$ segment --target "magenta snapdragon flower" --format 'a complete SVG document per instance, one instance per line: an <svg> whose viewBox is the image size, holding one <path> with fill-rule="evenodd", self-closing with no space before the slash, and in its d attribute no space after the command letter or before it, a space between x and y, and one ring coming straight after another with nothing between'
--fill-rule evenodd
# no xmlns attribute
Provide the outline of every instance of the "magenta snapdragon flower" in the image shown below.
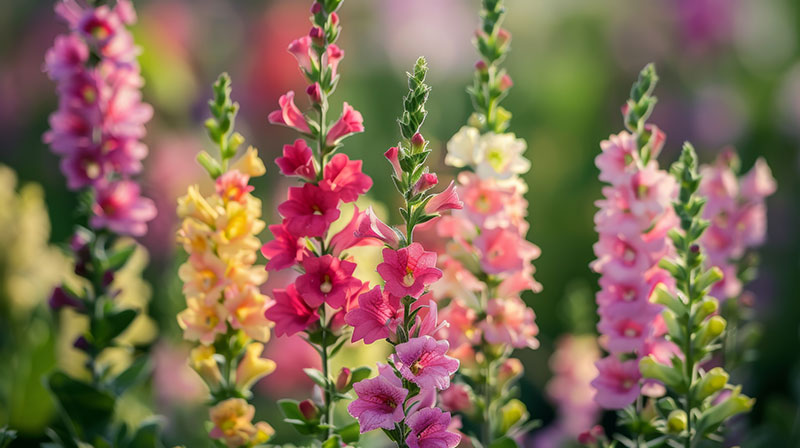
<svg viewBox="0 0 800 448"><path fill-rule="evenodd" d="M308 134L312 133L303 114L294 102L295 91L290 91L279 98L279 109L272 112L268 115L268 121L273 124L281 125L293 128L303 133Z"/></svg>
<svg viewBox="0 0 800 448"><path fill-rule="evenodd" d="M415 383L421 388L435 388L439 390L447 389L450 384L450 376L458 370L459 361L446 355L450 344L445 340L437 340L428 335L412 338L407 342L399 344L395 347L396 354L392 355L394 363L404 378Z"/></svg>
<svg viewBox="0 0 800 448"><path fill-rule="evenodd" d="M396 231L378 218L375 214L371 205L363 214L363 218L360 222L355 232L356 237L374 239L392 247L396 247L399 242L399 238Z"/></svg>
<svg viewBox="0 0 800 448"><path fill-rule="evenodd" d="M304 139L296 139L292 145L283 145L283 157L276 158L275 162L278 166L282 174L289 176L297 176L309 180L314 180L316 177L316 171L312 159L313 155L312 150L307 144Z"/></svg>
<svg viewBox="0 0 800 448"><path fill-rule="evenodd" d="M330 146L337 144L339 140L352 134L359 133L364 131L363 120L361 113L356 110L346 102L344 102L342 114L338 121L333 125L327 134L326 139L326 144Z"/></svg>
<svg viewBox="0 0 800 448"><path fill-rule="evenodd" d="M298 332L306 330L309 326L318 321L319 317L316 309L309 306L300 296L294 284L289 284L286 289L275 289L273 292L274 303L267 308L265 314L266 318L275 323L274 331L277 336L291 336Z"/></svg>
<svg viewBox="0 0 800 448"><path fill-rule="evenodd" d="M423 408L411 415L405 420L411 431L405 440L409 448L453 448L457 446L461 439L460 435L450 431L451 419L451 415L435 407L433 408Z"/></svg>
<svg viewBox="0 0 800 448"><path fill-rule="evenodd" d="M305 273L297 278L296 282L297 290L309 306L317 308L325 303L334 308L341 308L346 302L349 296L361 288L361 281L352 275L356 267L354 263L334 257L330 253L320 257L306 256L301 263Z"/></svg>
<svg viewBox="0 0 800 448"><path fill-rule="evenodd" d="M350 160L346 154L338 153L332 157L328 164L324 166L323 179L319 185L323 190L337 193L343 202L353 202L361 195L365 194L372 187L372 179L367 175L362 172L362 160Z"/></svg>
<svg viewBox="0 0 800 448"><path fill-rule="evenodd" d="M402 381L397 377L389 366L378 363L379 375L375 378L363 380L356 383L353 386L358 398L348 405L348 413L359 421L361 434L380 428L387 429L394 429L396 423L402 422L405 417L403 405L408 392L402 385Z"/></svg>
<svg viewBox="0 0 800 448"><path fill-rule="evenodd" d="M107 228L116 233L125 235L140 236L145 234L147 230L146 222L152 220L156 215L156 208L152 200L140 196L140 188L138 184L132 181L119 181L98 186L96 201L92 208L93 215L90 219L90 224L96 228Z"/></svg>
<svg viewBox="0 0 800 448"><path fill-rule="evenodd" d="M269 225L269 229L275 238L262 246L261 251L264 256L268 261L265 268L270 271L275 271L285 269L290 267L301 261L308 251L304 244L305 238L299 238L290 233L284 224Z"/></svg>
<svg viewBox="0 0 800 448"><path fill-rule="evenodd" d="M398 297L394 297L382 292L380 286L376 286L358 297L358 307L350 311L345 317L345 322L353 328L351 343L363 339L365 344L370 344L378 340L388 338L395 333L402 320L403 310Z"/></svg>
<svg viewBox="0 0 800 448"><path fill-rule="evenodd" d="M311 183L307 183L301 187L293 187L289 188L288 200L278 205L278 211L285 219L285 227L293 235L299 237L307 236L314 237L322 237L327 231L329 227L340 215L340 210L338 209L339 197L336 193L326 191Z"/></svg>
<svg viewBox="0 0 800 448"><path fill-rule="evenodd" d="M377 270L386 283L385 287L390 294L400 297L410 296L419 297L427 286L441 278L443 273L436 267L437 256L435 252L425 251L422 245L418 243L413 243L409 246L396 250L385 248L382 253L384 261L377 266Z"/></svg>

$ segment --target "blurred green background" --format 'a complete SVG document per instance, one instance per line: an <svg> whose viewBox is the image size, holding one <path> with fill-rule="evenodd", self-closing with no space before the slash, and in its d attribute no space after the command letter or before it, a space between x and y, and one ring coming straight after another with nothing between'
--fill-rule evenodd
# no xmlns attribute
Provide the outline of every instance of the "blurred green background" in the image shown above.
<svg viewBox="0 0 800 448"><path fill-rule="evenodd" d="M536 275L545 290L525 297L537 314L542 348L520 354L527 369L522 394L534 417L547 424L555 414L542 391L549 377L547 361L560 334L593 330L595 277L588 267L596 239L592 218L601 191L593 161L601 140L623 128L619 110L640 67L655 61L661 80L656 92L659 102L652 120L669 135L661 166L673 162L684 139L693 141L705 163L730 144L737 149L747 170L759 155L766 158L778 183L778 193L768 199L769 219L768 243L762 248L760 277L746 288L756 293L756 316L764 331L755 360L737 373L747 393L759 399L739 442L744 446L799 446L800 349L800 294L796 285L800 268L800 157L800 3L795 0L507 0L513 50L505 63L515 84L504 106L514 113L511 130L528 141L533 168L525 177L530 187L530 239L543 248ZM156 108L145 139L151 150L142 179L147 195L157 201L159 216L142 242L149 248L150 263L143 272L151 287L150 313L158 329L158 338L147 343L157 364L154 380L131 400L131 418L151 407L168 417L165 442L193 447L208 445L198 424L206 412L198 404L198 386L182 367L185 354L174 315L185 305L175 272L183 256L174 243L175 198L202 177L193 155L208 146L202 125L211 83L221 71L229 71L234 81L233 97L241 104L239 129L267 162L268 173L256 186L268 222L276 221L275 207L287 185L271 162L294 134L266 123L282 92L305 88L293 58L285 51L289 41L309 31L307 0L136 0L140 22L134 27L146 83L144 98ZM472 109L465 91L477 56L470 42L477 20L478 0L346 0L340 14L344 30L339 43L346 53L333 109L345 99L364 114L366 133L347 140L345 152L365 162L365 171L376 180L369 198L384 202L391 189L382 153L399 138L395 121L405 89L405 74L419 54L428 57L432 89L426 133L437 150L436 167L445 179L451 171L443 165L444 143L465 121ZM15 169L21 183L41 183L51 224L50 243L64 242L71 234L76 196L65 190L57 159L41 141L49 113L57 106L53 85L41 71L44 52L66 26L55 17L50 0L3 0L0 9L0 163ZM33 249L6 244L0 248L0 287L0 356L5 357L0 372L0 425L9 421L23 436L13 446L37 446L53 416L52 404L41 386L41 375L66 356L45 306L46 288L28 290L32 302L43 305L22 311L9 293L11 267ZM291 389L294 370L312 361L289 352L287 341L273 340L267 354L283 362L283 374L262 380L263 404L257 408L280 430L270 393ZM59 256L48 252L46 225L36 227L41 242L31 246L46 254L33 260L32 276L52 277L54 267L39 261ZM13 214L0 231L8 236L27 229L12 229ZM6 200L1 209L13 210Z"/></svg>

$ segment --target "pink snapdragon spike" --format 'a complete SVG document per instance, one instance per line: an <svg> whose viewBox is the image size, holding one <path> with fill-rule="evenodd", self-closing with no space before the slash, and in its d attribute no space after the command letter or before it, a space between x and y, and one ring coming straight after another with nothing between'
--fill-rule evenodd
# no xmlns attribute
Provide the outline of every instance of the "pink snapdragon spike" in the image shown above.
<svg viewBox="0 0 800 448"><path fill-rule="evenodd" d="M363 380L354 384L354 389L358 397L348 407L349 414L358 420L361 434L380 428L389 430L394 429L395 425L403 420L405 416L403 404L409 392L402 385L402 381L396 377L389 366L378 363L379 375L375 378Z"/></svg>
<svg viewBox="0 0 800 448"><path fill-rule="evenodd" d="M484 339L491 344L505 344L517 348L538 348L539 342L535 337L538 333L538 327L535 323L535 315L532 309L528 308L520 298L516 297L501 299L493 299L488 302L486 311L488 316L479 326L483 333Z"/></svg>
<svg viewBox="0 0 800 448"><path fill-rule="evenodd" d="M286 229L293 235L299 237L307 236L312 237L322 237L327 231L330 225L341 215L338 208L339 196L335 193L323 190L317 185L308 183L301 187L290 187L288 200L278 206L278 211L285 219Z"/></svg>
<svg viewBox="0 0 800 448"><path fill-rule="evenodd" d="M425 206L425 212L430 214L439 213L450 210L463 209L463 202L459 198L456 189L455 183L451 181L447 188L433 197Z"/></svg>
<svg viewBox="0 0 800 448"><path fill-rule="evenodd" d="M595 401L602 407L606 409L622 409L636 400L640 393L639 384L641 377L637 360L621 361L614 357L607 357L597 361L598 376L591 383L596 390Z"/></svg>
<svg viewBox="0 0 800 448"><path fill-rule="evenodd" d="M365 194L372 187L372 179L361 171L362 161L358 160L351 161L347 155L340 153L333 156L324 169L323 179L319 185L323 190L333 192L338 194L343 202L353 202L361 195Z"/></svg>
<svg viewBox="0 0 800 448"><path fill-rule="evenodd" d="M294 102L294 91L290 91L279 98L279 105L280 109L272 112L268 116L269 123L281 125L293 128L305 134L310 134L311 132L305 117Z"/></svg>
<svg viewBox="0 0 800 448"><path fill-rule="evenodd" d="M375 214L371 205L364 213L364 217L360 222L355 234L358 238L366 238L378 240L391 247L396 247L400 242L396 231L392 228L380 220Z"/></svg>
<svg viewBox="0 0 800 448"><path fill-rule="evenodd" d="M155 217L155 207L152 201L139 197L139 188L129 178L141 171L143 158L147 155L147 147L139 141L145 136L145 124L152 117L153 109L141 101L141 88L144 84L136 58L139 52L127 27L135 21L135 15L129 1L118 1L115 7L101 6L94 8L73 2L58 2L55 10L70 26L69 34L58 36L45 56L44 69L52 80L56 82L59 99L58 109L49 118L50 128L42 137L61 158L61 169L67 180L67 187L73 190L88 188L94 191L97 200L92 209L91 225L108 228L113 232L124 235L141 236L147 231L146 223ZM89 64L89 56L92 51L99 57L96 63Z"/></svg>
<svg viewBox="0 0 800 448"><path fill-rule="evenodd" d="M267 309L265 314L266 318L275 323L274 331L277 336L291 336L306 329L319 320L317 310L309 306L300 296L297 291L295 284L289 284L286 289L277 289L273 290L274 303Z"/></svg>
<svg viewBox="0 0 800 448"><path fill-rule="evenodd" d="M275 238L262 246L261 251L264 256L268 261L265 268L270 271L276 271L288 268L301 261L308 251L305 246L303 238L298 238L288 231L285 225L282 224L278 225L270 225L269 229Z"/></svg>
<svg viewBox="0 0 800 448"><path fill-rule="evenodd" d="M421 388L435 388L439 390L446 390L450 384L450 376L458 370L459 361L446 355L450 344L446 341L438 341L429 335L413 338L406 342L395 346L396 353L393 357L394 363L404 378L415 383Z"/></svg>
<svg viewBox="0 0 800 448"><path fill-rule="evenodd" d="M316 308L325 303L334 308L339 308L343 306L350 295L361 287L361 281L352 276L356 266L354 263L336 258L331 255L324 255L320 257L308 256L301 261L305 273L299 277L296 282L298 292L309 306Z"/></svg>
<svg viewBox="0 0 800 448"><path fill-rule="evenodd" d="M342 114L338 121L331 127L327 134L326 141L326 145L331 146L335 145L342 139L355 133L364 132L363 119L362 115L346 102L344 102Z"/></svg>
<svg viewBox="0 0 800 448"><path fill-rule="evenodd" d="M409 448L455 448L461 440L461 436L450 431L451 421L451 415L436 408L423 408L406 418L406 422L411 430L406 439L406 443Z"/></svg>
<svg viewBox="0 0 800 448"><path fill-rule="evenodd" d="M313 154L312 150L303 139L296 139L292 145L283 145L283 156L276 159L275 162L283 175L290 176L297 176L310 181L316 179L316 171L312 160Z"/></svg>
<svg viewBox="0 0 800 448"><path fill-rule="evenodd" d="M376 286L369 291L358 296L358 307L350 311L345 317L345 322L353 328L351 343L363 339L365 344L371 344L378 340L389 338L394 334L402 320L402 314L403 310L399 298L391 296L381 291L380 286Z"/></svg>
<svg viewBox="0 0 800 448"><path fill-rule="evenodd" d="M96 201L92 208L93 215L90 219L90 224L95 228L107 228L116 233L124 235L141 236L145 234L147 230L146 223L156 217L156 208L152 200L140 196L140 188L138 184L132 181L120 181L98 186Z"/></svg>
<svg viewBox="0 0 800 448"><path fill-rule="evenodd" d="M413 243L409 246L396 250L387 248L382 251L384 261L377 266L377 270L386 283L385 288L389 293L399 297L409 296L414 297L419 297L427 286L441 278L442 272L436 267L436 252L425 251L422 245L418 243Z"/></svg>
<svg viewBox="0 0 800 448"><path fill-rule="evenodd" d="M712 165L701 167L702 180L698 191L709 199L702 215L711 223L700 240L707 255L709 264L720 268L724 274L723 280L713 286L711 294L721 300L740 297L744 288L738 274L739 266L747 252L763 244L767 229L766 198L776 192L776 184L769 168L763 159L758 159L750 170L741 177L737 177L732 165L738 164L738 158L732 149L722 153Z"/></svg>

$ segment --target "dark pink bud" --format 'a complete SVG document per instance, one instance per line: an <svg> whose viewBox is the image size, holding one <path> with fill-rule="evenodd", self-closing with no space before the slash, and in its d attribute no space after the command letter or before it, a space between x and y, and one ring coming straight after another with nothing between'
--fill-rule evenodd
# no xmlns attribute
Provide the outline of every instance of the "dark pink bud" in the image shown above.
<svg viewBox="0 0 800 448"><path fill-rule="evenodd" d="M399 162L399 152L397 147L391 147L385 152L384 156L388 159L392 166L394 171L395 176L399 178L402 176L403 171Z"/></svg>
<svg viewBox="0 0 800 448"><path fill-rule="evenodd" d="M114 281L115 275L113 271L109 270L104 273L103 278L103 285L107 287Z"/></svg>
<svg viewBox="0 0 800 448"><path fill-rule="evenodd" d="M309 399L307 399L301 402L300 402L298 406L301 413L306 420L315 420L319 415L319 410L315 404Z"/></svg>
<svg viewBox="0 0 800 448"><path fill-rule="evenodd" d="M314 2L312 5L311 9L311 13L313 14L317 14L321 13L323 8L322 4L318 2Z"/></svg>
<svg viewBox="0 0 800 448"><path fill-rule="evenodd" d="M48 302L49 306L54 310L58 310L64 307L70 307L74 308L79 309L83 307L82 303L76 298L67 293L64 289L60 287L56 287L53 291L50 298Z"/></svg>
<svg viewBox="0 0 800 448"><path fill-rule="evenodd" d="M588 431L584 431L578 435L577 442L583 445L593 445L597 443L597 439Z"/></svg>
<svg viewBox="0 0 800 448"><path fill-rule="evenodd" d="M504 91L508 89L513 86L513 82L511 78L508 74L504 74L501 78L499 83L499 87L500 91Z"/></svg>
<svg viewBox="0 0 800 448"><path fill-rule="evenodd" d="M91 345L88 341L84 336L80 336L74 341L73 346L73 347L82 351L87 352L91 349Z"/></svg>
<svg viewBox="0 0 800 448"><path fill-rule="evenodd" d="M488 67L487 63L483 60L480 60L475 63L475 69L482 74L484 74L488 73Z"/></svg>
<svg viewBox="0 0 800 448"><path fill-rule="evenodd" d="M343 367L340 372L337 378L336 383L336 387L337 391L342 392L346 391L352 377L351 371L348 367Z"/></svg>
<svg viewBox="0 0 800 448"><path fill-rule="evenodd" d="M438 176L434 173L424 173L420 178L418 182L415 184L414 189L415 193L423 192L429 189L434 186L438 183Z"/></svg>
<svg viewBox="0 0 800 448"><path fill-rule="evenodd" d="M88 236L84 233L80 232L76 232L70 239L70 247L72 251L77 253L87 247L89 240Z"/></svg>
<svg viewBox="0 0 800 448"><path fill-rule="evenodd" d="M320 27L312 27L309 33L309 37L311 38L314 45L318 47L321 47L325 45L325 41L324 32Z"/></svg>
<svg viewBox="0 0 800 448"><path fill-rule="evenodd" d="M313 103L317 104L321 103L322 99L322 95L321 90L319 83L315 83L308 86L306 92L310 98Z"/></svg>
<svg viewBox="0 0 800 448"><path fill-rule="evenodd" d="M504 46L508 44L511 40L511 36L510 32L506 30L501 28L498 32L497 35L497 41L500 46Z"/></svg>
<svg viewBox="0 0 800 448"><path fill-rule="evenodd" d="M337 14L334 12L330 14L330 18L331 24L335 26L336 25L339 23L339 19L338 14Z"/></svg>
<svg viewBox="0 0 800 448"><path fill-rule="evenodd" d="M411 140L412 150L414 152L422 151L425 147L426 141L422 135L418 132L413 135Z"/></svg>

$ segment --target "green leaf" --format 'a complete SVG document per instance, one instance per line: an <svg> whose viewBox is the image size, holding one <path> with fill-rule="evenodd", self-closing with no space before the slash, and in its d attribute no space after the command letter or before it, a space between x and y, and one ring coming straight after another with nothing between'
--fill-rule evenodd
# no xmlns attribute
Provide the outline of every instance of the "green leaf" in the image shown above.
<svg viewBox="0 0 800 448"><path fill-rule="evenodd" d="M284 416L288 419L294 419L302 421L305 419L299 409L299 402L295 400L287 399L282 399L277 402Z"/></svg>
<svg viewBox="0 0 800 448"><path fill-rule="evenodd" d="M115 338L125 331L137 316L138 312L133 309L123 309L125 310L113 311L106 314L104 318L98 319L92 319L92 324L91 333L93 337L93 343L99 348L105 347Z"/></svg>
<svg viewBox="0 0 800 448"><path fill-rule="evenodd" d="M131 244L116 251L108 258L107 263L107 268L114 271L118 271L120 269L128 262L135 252L137 248L137 244Z"/></svg>
<svg viewBox="0 0 800 448"><path fill-rule="evenodd" d="M517 443L512 439L508 437L501 437L490 444L488 448L518 448Z"/></svg>
<svg viewBox="0 0 800 448"><path fill-rule="evenodd" d="M351 371L351 384L361 381L369 377L372 373L371 368L364 366L355 369Z"/></svg>
<svg viewBox="0 0 800 448"><path fill-rule="evenodd" d="M342 439L338 434L332 436L328 439L322 443L322 448L340 448L342 443Z"/></svg>
<svg viewBox="0 0 800 448"><path fill-rule="evenodd" d="M304 368L303 370L309 378L322 388L326 388L328 384L328 379L324 376L322 372L316 369L310 368Z"/></svg>
<svg viewBox="0 0 800 448"><path fill-rule="evenodd" d="M98 390L90 385L71 378L61 371L56 371L48 378L48 386L63 409L66 418L72 421L81 435L93 434L99 432L109 423L115 407L115 398L107 392Z"/></svg>
<svg viewBox="0 0 800 448"><path fill-rule="evenodd" d="M336 433L341 436L342 442L349 444L353 444L359 441L360 433L360 428L358 422L353 422L347 425L336 429Z"/></svg>
<svg viewBox="0 0 800 448"><path fill-rule="evenodd" d="M312 425L302 420L292 419L288 419L288 418L283 421L292 425L299 434L305 435L309 435L316 434L319 429L316 425Z"/></svg>
<svg viewBox="0 0 800 448"><path fill-rule="evenodd" d="M147 356L140 356L134 360L132 364L115 378L112 382L112 389L117 396L121 395L128 389L146 379L149 375L151 369L151 365Z"/></svg>
<svg viewBox="0 0 800 448"><path fill-rule="evenodd" d="M154 418L150 418L143 422L136 431L128 445L128 448L153 448L158 446L158 435L161 425L160 419Z"/></svg>

